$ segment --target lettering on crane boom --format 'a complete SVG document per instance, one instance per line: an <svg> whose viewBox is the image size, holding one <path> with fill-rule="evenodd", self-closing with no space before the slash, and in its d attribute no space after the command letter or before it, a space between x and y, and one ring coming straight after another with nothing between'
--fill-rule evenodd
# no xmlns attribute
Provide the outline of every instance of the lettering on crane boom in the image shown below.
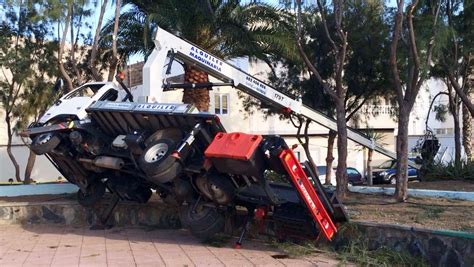
<svg viewBox="0 0 474 267"><path fill-rule="evenodd" d="M266 94L266 85L261 82L249 76L246 76L245 79L245 85L258 92L264 95Z"/></svg>
<svg viewBox="0 0 474 267"><path fill-rule="evenodd" d="M211 68L220 72L222 71L222 68L223 62L220 60L198 48L192 46L190 50L188 55L193 58L197 60Z"/></svg>

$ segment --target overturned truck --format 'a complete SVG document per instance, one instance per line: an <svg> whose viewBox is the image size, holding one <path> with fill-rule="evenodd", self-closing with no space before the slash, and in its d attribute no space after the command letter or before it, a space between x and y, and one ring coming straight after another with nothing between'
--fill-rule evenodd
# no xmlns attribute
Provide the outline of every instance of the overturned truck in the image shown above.
<svg viewBox="0 0 474 267"><path fill-rule="evenodd" d="M172 104L158 103L164 88L207 88L214 85L228 85L247 93L258 99L264 104L287 115L314 121L336 131L336 125L333 120L272 88L256 78L200 49L194 45L158 28L155 50L144 67L144 86L138 103L121 81L121 89L110 83L93 83L82 86L59 99L43 116L38 124L33 125L22 134L32 139L31 149L37 154L45 154L68 181L78 186L78 202L87 207L95 205L108 189L114 197L103 223L119 200L125 200L146 203L154 192L165 198L172 198L179 206L179 213L182 224L198 237L206 239L223 230L226 219L237 218L236 214L244 210L246 219L239 243L245 233L246 225L256 217L259 221L271 219L272 232L279 237L314 238L321 234L331 241L337 232L337 225L348 220L343 208L334 194L321 186L311 163L299 163L292 150L281 137L226 132L217 115L200 112L190 104ZM174 61L184 62L205 71L224 83L218 84L169 84L166 79ZM375 144L372 140L353 130L349 130L348 138L393 158L395 154ZM275 182L268 178L269 172L280 175L286 183Z"/></svg>

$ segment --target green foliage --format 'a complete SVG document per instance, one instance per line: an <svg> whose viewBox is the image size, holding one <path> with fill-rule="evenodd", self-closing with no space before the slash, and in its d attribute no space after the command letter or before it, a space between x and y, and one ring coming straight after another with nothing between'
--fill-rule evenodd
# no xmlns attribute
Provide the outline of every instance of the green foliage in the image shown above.
<svg viewBox="0 0 474 267"><path fill-rule="evenodd" d="M46 22L39 20L38 10L39 6L33 1L29 1L21 6L6 3L2 6L6 13L6 19L0 24L0 67L2 71L0 77L0 91L1 103L8 115L12 115L23 120L34 114L32 110L36 107L43 106L51 101L47 93L45 97L39 93L51 86L47 81L56 77L56 70L54 66L51 62L56 62L55 53L57 47L55 43L47 40L47 37L51 34L50 29L50 25ZM34 91L37 92L35 97L28 96Z"/></svg>
<svg viewBox="0 0 474 267"><path fill-rule="evenodd" d="M385 9L383 1L345 1L344 10L344 19L345 29L349 30L348 39L348 50L344 72L343 83L347 89L346 108L348 113L356 109L368 99L378 95L391 95L389 83L389 71L387 62L389 25L384 16ZM306 75L308 71L304 65L291 59L281 58L283 66L279 72L269 74L269 79L274 86L291 95L300 95L304 104L324 112L329 116L334 116L334 103L314 77ZM323 79L328 80L334 79L335 71L335 65L334 56L317 9L310 7L302 14L303 33L305 50L312 62L320 72ZM330 14L326 17L329 27L334 24L334 17ZM329 31L334 30L330 27Z"/></svg>
<svg viewBox="0 0 474 267"><path fill-rule="evenodd" d="M292 16L283 10L270 5L259 3L241 4L239 0L223 1L216 0L206 1L183 0L174 1L130 0L123 4L130 4L128 9L121 15L118 36L119 51L123 55L128 56L139 53L147 56L153 49L153 36L157 26L180 36L198 45L202 48L218 56L226 59L247 56L258 58L268 62L272 54L279 53L289 55L296 54L292 31ZM113 30L113 21L109 21L104 27L101 42L101 47L110 47L111 37Z"/></svg>
<svg viewBox="0 0 474 267"><path fill-rule="evenodd" d="M460 180L458 179L465 180L474 181L474 162L466 162L460 165L461 166L456 166L453 161L447 164L437 163L433 164L428 168L426 168L426 172L423 176L424 179L429 180Z"/></svg>
<svg viewBox="0 0 474 267"><path fill-rule="evenodd" d="M435 112L435 119L441 122L445 122L446 121L446 117L448 110L448 109L447 105L444 104L440 104L433 107L433 111Z"/></svg>

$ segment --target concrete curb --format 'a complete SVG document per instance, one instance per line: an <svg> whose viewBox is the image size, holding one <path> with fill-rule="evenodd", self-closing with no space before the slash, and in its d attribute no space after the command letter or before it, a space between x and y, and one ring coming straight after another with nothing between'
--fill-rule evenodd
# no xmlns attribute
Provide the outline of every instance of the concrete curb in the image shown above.
<svg viewBox="0 0 474 267"><path fill-rule="evenodd" d="M437 197L451 199L465 200L470 201L474 201L474 192L454 191L426 190L428 189L408 189L408 196L431 197ZM350 192L369 194L378 194L393 195L395 190L394 188L378 187L357 186L348 187Z"/></svg>

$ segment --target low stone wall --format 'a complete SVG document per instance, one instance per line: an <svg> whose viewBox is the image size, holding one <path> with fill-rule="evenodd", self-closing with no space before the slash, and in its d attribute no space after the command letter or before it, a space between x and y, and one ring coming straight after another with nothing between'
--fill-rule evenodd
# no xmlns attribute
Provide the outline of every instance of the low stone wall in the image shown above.
<svg viewBox="0 0 474 267"><path fill-rule="evenodd" d="M72 225L90 225L97 221L98 216L101 216L106 207L106 202L101 203L92 209L86 209L75 202L76 201L61 201L37 203L14 203L0 204L0 224L35 224L48 223ZM181 227L177 211L175 207L162 203L153 202L145 205L124 202L120 202L114 211L111 219L114 225L123 226L147 226L165 229L177 229Z"/></svg>
<svg viewBox="0 0 474 267"><path fill-rule="evenodd" d="M365 239L369 250L374 250L383 247L391 248L397 251L406 251L414 256L424 258L431 266L474 266L474 234L462 232L421 229L405 226L380 224L365 222L355 222L353 225L355 229L349 229L341 234L338 241L340 245L344 245L348 240L357 236Z"/></svg>

